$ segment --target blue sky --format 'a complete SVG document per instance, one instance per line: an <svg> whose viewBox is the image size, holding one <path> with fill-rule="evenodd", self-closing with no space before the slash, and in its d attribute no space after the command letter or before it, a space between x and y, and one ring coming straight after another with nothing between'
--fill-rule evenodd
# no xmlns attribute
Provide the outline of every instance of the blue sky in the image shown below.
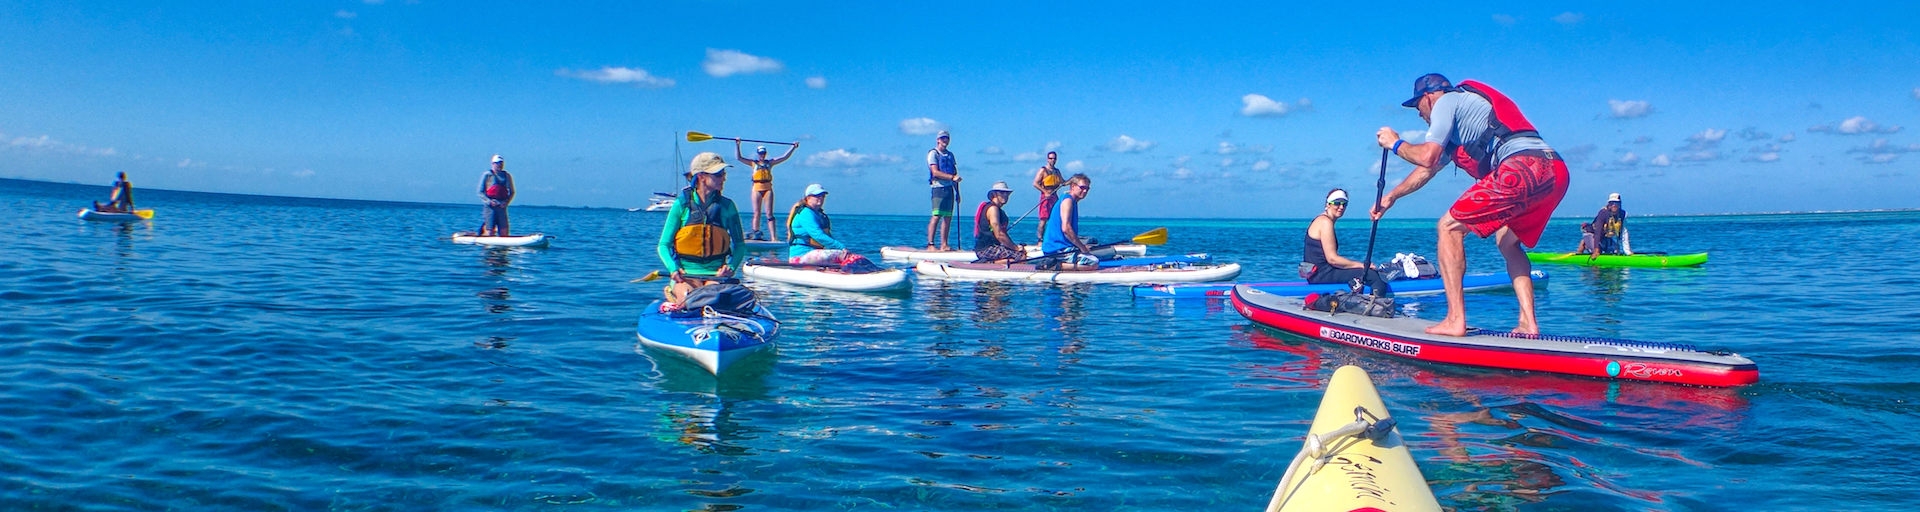
<svg viewBox="0 0 1920 512"><path fill-rule="evenodd" d="M275 2L0 2L0 176L104 184L124 169L139 186L224 192L435 202L477 202L472 191L491 154L504 154L521 188L519 204L628 207L674 185L674 135L687 129L734 137L804 141L795 159L777 170L782 209L811 181L835 191L829 208L838 212L921 214L926 208L924 155L937 128L951 129L970 204L997 178L1016 184L1015 207L1032 205L1025 183L1047 148L1095 180L1089 215L1308 218L1328 187L1345 187L1364 203L1372 196L1375 128L1425 129L1414 111L1400 107L1417 75L1432 71L1488 82L1514 98L1573 168L1573 187L1558 215L1590 215L1611 191L1625 194L1630 212L1672 214L1920 207L1920 67L1919 8L1898 2L1827 7L1795 2L1727 8L1656 3L1431 5L1382 11L1385 4L1206 6L1164 3L586 3L557 5L422 0ZM1437 217L1470 180L1451 168L1395 210L1395 216ZM730 142L681 143L686 158L703 149L732 155ZM734 179L728 192L744 203L747 180ZM1388 169L1390 185L1410 169L1397 162Z"/></svg>

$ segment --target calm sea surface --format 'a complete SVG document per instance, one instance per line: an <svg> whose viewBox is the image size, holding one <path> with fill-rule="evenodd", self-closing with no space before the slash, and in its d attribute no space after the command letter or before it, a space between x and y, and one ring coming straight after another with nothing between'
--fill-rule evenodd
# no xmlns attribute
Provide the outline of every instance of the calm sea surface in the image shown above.
<svg viewBox="0 0 1920 512"><path fill-rule="evenodd" d="M445 242L445 235L477 225L480 207L296 199L140 190L138 200L159 212L150 224L83 223L73 214L107 188L0 180L0 355L0 509L401 509L878 510L1259 510L1299 446L1325 380L1343 363L1370 371L1441 503L1460 510L1909 510L1920 506L1920 478L1905 459L1920 451L1920 295L1920 212L1632 219L1635 249L1712 253L1712 263L1696 269L1594 269L1552 266L1538 314L1546 332L1678 341L1736 350L1759 363L1762 383L1730 391L1408 363L1256 328L1221 302L1181 304L1132 299L1124 286L919 282L909 293L862 295L755 284L785 326L777 354L717 379L692 365L635 352L634 320L660 286L628 282L659 266L653 250L662 215L612 210L513 208L514 230L557 235L549 250L493 250ZM1205 251L1248 267L1242 280L1290 278L1307 221L1087 220L1087 233L1117 240L1160 225L1171 229L1167 252ZM836 233L864 251L923 241L924 217L836 217ZM1432 220L1391 220L1381 226L1378 253L1433 252ZM1510 292L1469 296L1470 321L1483 327L1511 327L1515 310ZM1569 251L1577 240L1577 218L1555 221L1542 248ZM1500 268L1491 242L1469 241L1469 267L1479 273ZM1339 223L1349 256L1364 250L1367 223L1355 216ZM1445 302L1419 298L1422 316L1438 318Z"/></svg>

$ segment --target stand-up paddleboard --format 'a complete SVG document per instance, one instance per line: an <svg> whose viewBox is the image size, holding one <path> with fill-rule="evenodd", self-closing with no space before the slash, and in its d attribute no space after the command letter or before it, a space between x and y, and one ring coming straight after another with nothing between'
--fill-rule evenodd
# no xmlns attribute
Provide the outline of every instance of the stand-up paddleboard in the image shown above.
<svg viewBox="0 0 1920 512"><path fill-rule="evenodd" d="M82 208L77 215L81 219L91 221L116 222L132 222L150 220L154 214L153 209L137 209L130 213L124 212L103 212L94 210L90 208Z"/></svg>
<svg viewBox="0 0 1920 512"><path fill-rule="evenodd" d="M847 291L868 292L894 290L906 287L909 283L906 271L899 269L885 269L873 272L859 273L848 273L835 266L799 265L758 263L743 264L743 274L750 278L769 281Z"/></svg>
<svg viewBox="0 0 1920 512"><path fill-rule="evenodd" d="M1305 309L1301 298L1284 297L1257 288L1237 286L1231 296L1235 310L1256 323L1298 335L1414 360L1449 364L1566 374L1611 379L1651 381L1706 386L1740 386L1757 382L1760 374L1754 361L1727 351L1701 351L1682 343L1638 341L1596 337L1516 334L1475 329L1460 337L1427 334L1423 330L1437 322L1408 317L1382 318L1346 313L1338 314Z"/></svg>
<svg viewBox="0 0 1920 512"><path fill-rule="evenodd" d="M1699 253L1675 255L1646 253L1630 255L1607 255L1591 256L1587 254L1567 253L1527 252L1529 261L1537 263L1568 264L1601 267L1631 267L1644 268L1689 267L1704 265L1708 260L1708 253L1704 252Z"/></svg>
<svg viewBox="0 0 1920 512"><path fill-rule="evenodd" d="M1005 281L1027 281L1073 283L1205 282L1231 279L1240 273L1241 267L1236 262L1222 265L1177 263L1173 264L1113 267L1103 267L1096 270L1072 271L1041 270L1032 264L948 263L921 261L914 268L919 275L947 279Z"/></svg>
<svg viewBox="0 0 1920 512"><path fill-rule="evenodd" d="M1360 367L1348 365L1338 369L1329 381L1301 452L1293 459L1266 510L1270 512L1437 511L1441 509L1368 375Z"/></svg>
<svg viewBox="0 0 1920 512"><path fill-rule="evenodd" d="M744 358L771 349L779 331L779 322L763 307L758 308L753 317L737 317L709 311L680 316L660 312L661 301L653 301L639 317L636 328L637 336L642 346L667 352L691 360L717 375Z"/></svg>
<svg viewBox="0 0 1920 512"><path fill-rule="evenodd" d="M452 243L470 244L500 247L547 247L554 237L538 233L526 235L501 237L478 236L470 232L459 232L450 236Z"/></svg>
<svg viewBox="0 0 1920 512"><path fill-rule="evenodd" d="M1132 293L1135 297L1166 299L1227 299L1236 283L1211 283L1207 284L1143 284L1133 286ZM1348 284L1311 284L1304 281L1279 281L1275 282L1238 283L1277 295L1299 297L1314 293L1328 293L1351 290ZM1391 281L1390 285L1395 296L1416 296L1444 293L1444 286L1440 278ZM1512 287L1511 280L1503 273L1464 275L1462 282L1464 291L1470 292ZM1546 285L1547 276L1543 271L1530 272L1536 289Z"/></svg>
<svg viewBox="0 0 1920 512"><path fill-rule="evenodd" d="M758 252L780 251L787 250L790 245L788 242L782 241L777 242L769 240L765 240L745 239L742 244L747 251Z"/></svg>
<svg viewBox="0 0 1920 512"><path fill-rule="evenodd" d="M914 262L925 261L950 262L971 262L975 260L975 254L972 250L930 251L921 247L901 246L887 246L881 248L880 253L883 259L890 260ZM1146 246L1142 244L1120 244L1114 246L1098 248L1093 251L1094 256L1103 259L1113 259L1117 257L1142 256L1146 255ZM1044 255L1037 245L1022 246L1028 257L1038 257Z"/></svg>

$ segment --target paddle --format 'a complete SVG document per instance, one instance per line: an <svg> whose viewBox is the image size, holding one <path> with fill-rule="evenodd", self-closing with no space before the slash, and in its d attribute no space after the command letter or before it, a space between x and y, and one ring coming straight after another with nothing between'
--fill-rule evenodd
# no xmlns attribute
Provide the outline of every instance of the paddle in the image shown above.
<svg viewBox="0 0 1920 512"><path fill-rule="evenodd" d="M1167 229L1163 227L1158 227L1135 236L1128 240L1092 246L1088 249L1096 250L1128 243L1157 246L1166 244L1167 238ZM1020 263L1028 261L1055 257L1075 252L1077 248L1012 261L1012 263Z"/></svg>
<svg viewBox="0 0 1920 512"><path fill-rule="evenodd" d="M1008 225L1008 229L1017 224L1029 215L1037 211L1037 207L1041 204L1039 200L1035 204L1030 210ZM1055 191L1064 186L1064 185L1054 186Z"/></svg>
<svg viewBox="0 0 1920 512"><path fill-rule="evenodd" d="M666 276L660 270L655 270L644 276L628 281L632 283L651 282ZM738 283L738 277L727 277L725 278L714 278L709 280L722 283Z"/></svg>
<svg viewBox="0 0 1920 512"><path fill-rule="evenodd" d="M783 142L745 139L725 137L716 137L705 133L694 131L690 131L686 133L686 138L688 142L700 142L714 139L729 140L734 140L738 142L750 142L767 144L794 145L790 142Z"/></svg>
<svg viewBox="0 0 1920 512"><path fill-rule="evenodd" d="M1369 242L1363 264L1364 272L1377 272L1372 263L1374 245L1377 238L1378 219L1374 218L1370 227ZM1384 196L1385 176L1390 149L1383 148L1380 164L1380 170L1376 185L1376 205L1380 203Z"/></svg>

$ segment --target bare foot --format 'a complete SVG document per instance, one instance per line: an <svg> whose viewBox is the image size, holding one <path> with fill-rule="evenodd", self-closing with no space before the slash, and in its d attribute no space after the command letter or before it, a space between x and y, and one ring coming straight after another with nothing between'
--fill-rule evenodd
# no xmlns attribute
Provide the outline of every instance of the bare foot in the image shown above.
<svg viewBox="0 0 1920 512"><path fill-rule="evenodd" d="M1431 334L1458 337L1463 337L1466 333L1464 318L1456 320L1450 318L1440 323L1425 329L1426 333Z"/></svg>
<svg viewBox="0 0 1920 512"><path fill-rule="evenodd" d="M936 250L936 246L932 244L928 244L925 250L929 252L934 251Z"/></svg>
<svg viewBox="0 0 1920 512"><path fill-rule="evenodd" d="M1511 331L1514 333L1521 334L1536 335L1540 334L1536 323L1529 321L1522 321Z"/></svg>

